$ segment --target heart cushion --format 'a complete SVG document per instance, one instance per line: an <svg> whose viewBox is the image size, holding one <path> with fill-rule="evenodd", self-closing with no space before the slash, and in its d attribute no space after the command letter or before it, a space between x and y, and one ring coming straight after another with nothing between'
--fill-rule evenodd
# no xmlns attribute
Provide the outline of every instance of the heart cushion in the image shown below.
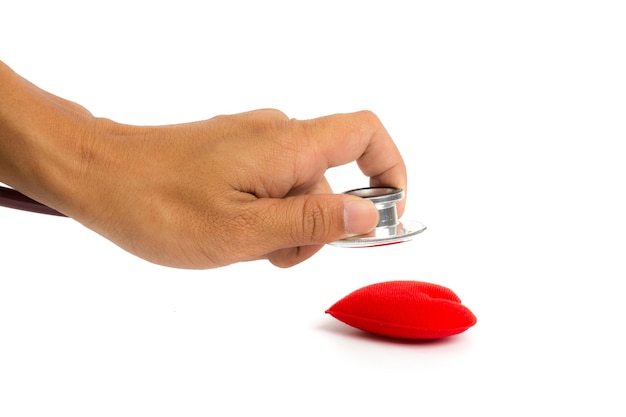
<svg viewBox="0 0 626 417"><path fill-rule="evenodd" d="M455 293L446 287L430 283L417 281L389 281L366 286L353 292L337 302L325 312L343 322L364 331L384 336L406 339L438 339L463 332L476 323L476 317L461 301Z"/></svg>

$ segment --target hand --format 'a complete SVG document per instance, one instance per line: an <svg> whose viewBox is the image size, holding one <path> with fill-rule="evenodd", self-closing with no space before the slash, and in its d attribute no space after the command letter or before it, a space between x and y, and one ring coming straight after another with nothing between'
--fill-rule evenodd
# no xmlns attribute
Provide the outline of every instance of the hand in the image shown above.
<svg viewBox="0 0 626 417"><path fill-rule="evenodd" d="M292 266L312 256L326 243L374 229L379 214L371 202L353 196L333 194L324 176L328 168L356 161L373 186L391 186L406 189L405 166L396 146L376 116L370 112L336 115L310 120L291 120L278 110L261 110L179 125L148 127L123 125L104 119L95 118L78 105L46 94L53 104L35 105L47 123L42 135L55 136L62 149L55 153L50 169L46 188L26 180L23 192L79 221L130 252L155 263L182 268L212 268L238 262L265 258L282 267ZM61 130L74 140L58 139ZM405 206L398 204L399 216Z"/></svg>
<svg viewBox="0 0 626 417"><path fill-rule="evenodd" d="M87 225L128 250L154 262L173 266L198 268L215 267L239 261L267 258L277 266L290 266L309 258L327 242L370 231L378 221L377 211L369 201L343 195L333 195L324 175L328 168L357 160L362 171L371 178L371 185L406 187L405 167L395 146L377 118L369 112L330 116L308 121L290 120L278 110L261 110L230 116L220 116L203 122L158 128L126 128L99 121L99 134L92 150L97 156L88 169L88 183L82 188L93 190L88 200L80 203L87 208L81 216Z"/></svg>

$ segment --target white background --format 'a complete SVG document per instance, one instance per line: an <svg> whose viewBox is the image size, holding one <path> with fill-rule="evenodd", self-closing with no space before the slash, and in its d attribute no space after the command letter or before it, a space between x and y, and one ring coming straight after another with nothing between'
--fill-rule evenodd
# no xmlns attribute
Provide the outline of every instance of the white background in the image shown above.
<svg viewBox="0 0 626 417"><path fill-rule="evenodd" d="M302 265L283 270L261 261L205 271L185 271L155 266L129 254L71 220L0 209L0 416L345 416L572 415L623 416L626 364L624 281L626 277L624 200L626 120L626 12L621 1L336 1L144 1L19 1L3 2L0 12L0 59L40 87L85 106L96 115L134 124L169 124L272 106L298 119L366 109L376 112L394 138L408 164L409 184L406 218L424 222L429 229L410 243L374 249L326 248ZM451 287L478 318L477 326L458 336L434 343L402 343L367 336L323 314L332 303L364 285L394 279L415 279ZM368 185L354 164L331 170L328 176L336 192Z"/></svg>

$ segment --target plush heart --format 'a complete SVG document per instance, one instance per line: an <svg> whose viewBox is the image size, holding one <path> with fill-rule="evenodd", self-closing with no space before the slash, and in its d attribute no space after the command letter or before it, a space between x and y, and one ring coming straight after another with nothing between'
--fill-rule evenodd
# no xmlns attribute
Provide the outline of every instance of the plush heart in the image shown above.
<svg viewBox="0 0 626 417"><path fill-rule="evenodd" d="M458 296L448 288L431 283L415 281L391 281L369 285L355 291L340 300L325 312L351 326L370 333L404 339L432 339L441 338L461 333L476 323L476 318L472 312L462 304Z"/></svg>

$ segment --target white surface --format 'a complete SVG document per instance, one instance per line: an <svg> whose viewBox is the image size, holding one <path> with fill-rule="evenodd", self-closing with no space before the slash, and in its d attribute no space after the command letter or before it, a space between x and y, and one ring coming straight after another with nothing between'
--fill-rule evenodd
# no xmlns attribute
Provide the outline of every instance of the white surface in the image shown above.
<svg viewBox="0 0 626 417"><path fill-rule="evenodd" d="M624 197L626 121L626 28L623 1L478 1L410 2L198 2L83 2L26 0L3 3L0 19L0 58L20 73L47 90L80 103L98 115L126 123L157 124L189 121L264 107L277 107L296 119L366 109L376 112L397 142L408 163L410 183L406 218L424 222L429 229L409 243L373 249L342 249L328 246L306 263L283 271L261 261L207 271L184 271L158 267L131 256L70 220L0 209L0 416L213 416L566 415L623 416L625 362L623 281L626 277ZM325 309L349 292L368 284L397 278L429 281L451 287L479 318L476 326L460 336L436 343L397 343L365 336L324 314ZM353 164L328 173L337 192L367 185Z"/></svg>

